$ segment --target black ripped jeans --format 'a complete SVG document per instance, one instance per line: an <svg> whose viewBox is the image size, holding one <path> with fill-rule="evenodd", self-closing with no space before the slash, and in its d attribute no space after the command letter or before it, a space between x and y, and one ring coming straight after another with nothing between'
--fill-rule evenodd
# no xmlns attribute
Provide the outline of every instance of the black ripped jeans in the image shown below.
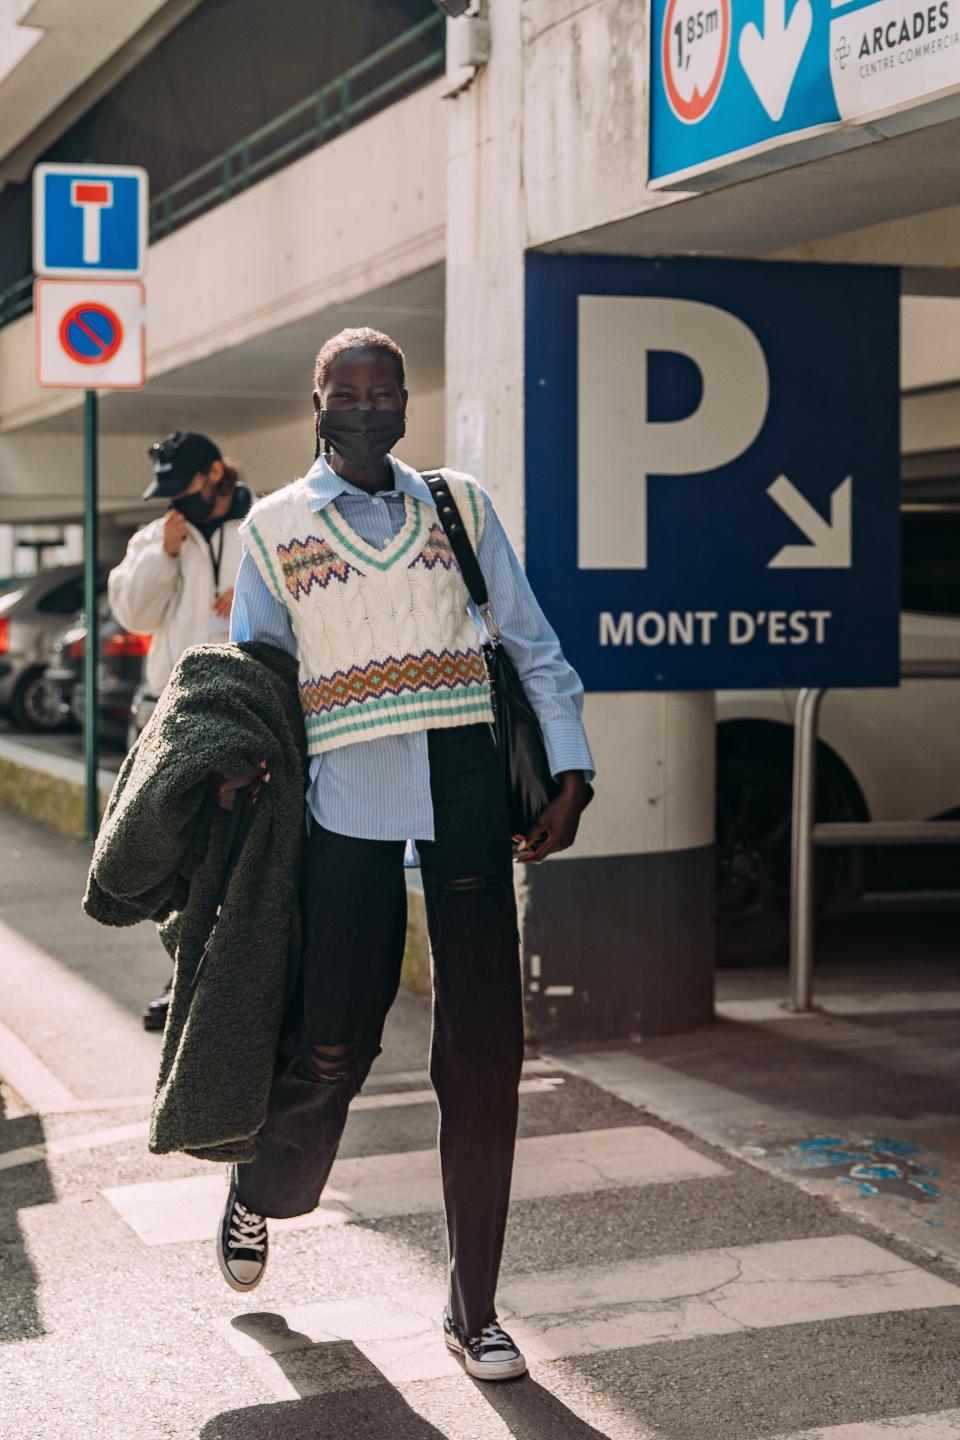
<svg viewBox="0 0 960 1440"><path fill-rule="evenodd" d="M495 1315L494 1300L508 1206L517 1117L517 1094L523 1055L521 982L509 828L497 758L489 726L474 725L428 732L435 841L419 843L433 966L433 1026L429 1071L440 1109L439 1146L449 1254L449 1302L454 1319L473 1335ZM258 1136L256 1159L239 1167L239 1198L250 1210L271 1217L289 1217L314 1210L333 1165L352 1098L358 1093L379 1051L384 1019L397 993L406 932L406 897L402 842L355 839L314 827L308 843L305 873L306 936L301 985L288 1015L265 1125Z"/></svg>

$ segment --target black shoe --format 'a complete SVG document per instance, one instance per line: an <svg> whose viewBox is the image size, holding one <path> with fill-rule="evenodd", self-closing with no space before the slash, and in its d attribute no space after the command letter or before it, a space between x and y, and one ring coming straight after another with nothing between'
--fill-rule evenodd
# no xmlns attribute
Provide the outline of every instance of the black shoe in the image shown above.
<svg viewBox="0 0 960 1440"><path fill-rule="evenodd" d="M168 1012L170 995L172 984L172 979L167 984L161 996L151 1001L143 1014L143 1026L146 1031L162 1031L165 1026Z"/></svg>
<svg viewBox="0 0 960 1440"><path fill-rule="evenodd" d="M230 1182L227 1200L217 1237L217 1255L220 1268L228 1284L236 1291L250 1291L258 1285L265 1271L268 1255L268 1239L266 1218L247 1209L237 1198L237 1174L235 1165L230 1172Z"/></svg>
<svg viewBox="0 0 960 1440"><path fill-rule="evenodd" d="M526 1360L516 1344L495 1320L483 1328L478 1336L470 1337L454 1322L449 1312L445 1312L443 1322L444 1338L448 1349L462 1359L468 1373L475 1378L490 1381L508 1380L522 1376L527 1370Z"/></svg>

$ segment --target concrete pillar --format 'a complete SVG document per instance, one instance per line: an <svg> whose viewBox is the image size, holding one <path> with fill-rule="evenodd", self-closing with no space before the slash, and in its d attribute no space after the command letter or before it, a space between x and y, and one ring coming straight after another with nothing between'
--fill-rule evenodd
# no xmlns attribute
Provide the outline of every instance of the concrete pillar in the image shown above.
<svg viewBox="0 0 960 1440"><path fill-rule="evenodd" d="M585 816L578 845L569 854L523 872L520 889L528 1031L538 1040L604 1039L690 1029L711 1017L713 1000L713 705L709 695L600 694L587 696L586 721L598 768L597 798ZM524 543L523 264L527 238L525 184L532 184L522 162L524 52L520 0L490 0L492 57L470 86L448 101L447 275L446 320L447 435L449 463L474 473L487 487L521 556Z"/></svg>

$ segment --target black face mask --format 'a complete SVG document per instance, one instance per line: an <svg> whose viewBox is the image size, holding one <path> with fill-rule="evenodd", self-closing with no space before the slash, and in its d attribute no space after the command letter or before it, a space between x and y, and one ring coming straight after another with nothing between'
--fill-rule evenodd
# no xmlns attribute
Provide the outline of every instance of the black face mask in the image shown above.
<svg viewBox="0 0 960 1440"><path fill-rule="evenodd" d="M321 409L317 417L317 435L326 439L347 462L359 469L369 469L388 454L394 445L405 433L405 414L403 410L333 410Z"/></svg>
<svg viewBox="0 0 960 1440"><path fill-rule="evenodd" d="M190 524L199 527L209 520L216 503L215 495L207 499L202 491L183 496L177 497L171 501L171 507L179 511Z"/></svg>

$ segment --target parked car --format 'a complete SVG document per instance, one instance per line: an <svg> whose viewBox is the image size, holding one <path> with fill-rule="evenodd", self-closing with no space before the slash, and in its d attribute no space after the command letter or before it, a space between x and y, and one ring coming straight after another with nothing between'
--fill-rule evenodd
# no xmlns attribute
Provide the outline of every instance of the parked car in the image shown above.
<svg viewBox="0 0 960 1440"><path fill-rule="evenodd" d="M84 598L83 567L78 564L47 569L30 579L15 583L0 595L0 710L7 713L17 728L36 731L57 729L63 724L63 715L44 678L50 642L65 621L81 612ZM106 588L106 571L99 577L98 588L102 593Z"/></svg>
<svg viewBox="0 0 960 1440"><path fill-rule="evenodd" d="M145 659L150 643L150 636L128 632L112 614L104 595L99 602L98 708L101 740L126 748L132 702L142 678ZM77 623L60 632L52 643L45 681L56 696L62 718L82 726L84 722L84 662L87 634L86 622L81 618Z"/></svg>
<svg viewBox="0 0 960 1440"><path fill-rule="evenodd" d="M788 942L793 721L796 691L721 692L717 698L717 946L720 963L770 963L786 957ZM820 716L817 797L818 820L960 819L960 681L907 681L897 689L842 689L827 693ZM960 503L906 505L902 513L902 658L960 660ZM847 848L818 854L815 891L818 912L867 892L960 888L960 848L949 846Z"/></svg>

